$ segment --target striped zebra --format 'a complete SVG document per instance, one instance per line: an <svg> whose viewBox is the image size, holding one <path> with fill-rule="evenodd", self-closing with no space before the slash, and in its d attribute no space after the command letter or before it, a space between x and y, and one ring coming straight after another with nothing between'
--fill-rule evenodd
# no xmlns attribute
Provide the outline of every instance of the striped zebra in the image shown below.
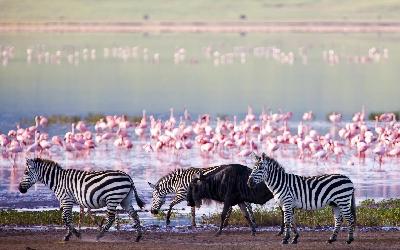
<svg viewBox="0 0 400 250"><path fill-rule="evenodd" d="M169 225L172 208L177 204L185 200L186 200L188 187L194 177L201 174L206 175L213 172L218 171L227 165L222 165L220 166L216 166L205 168L198 168L180 169L176 170L165 176L159 179L157 183L155 184L148 182L149 186L153 189L152 195L152 199L151 214L158 214L161 207L165 202L167 194L172 193L176 193L176 195L170 204L169 207L166 218L166 224ZM196 226L195 217L195 206L191 207L192 222L192 226ZM251 220L254 222L254 216L250 204L245 203L249 211ZM233 208L230 208L227 216L225 221L225 225L227 224L229 216Z"/></svg>
<svg viewBox="0 0 400 250"><path fill-rule="evenodd" d="M343 175L335 174L307 177L286 173L283 167L276 161L263 153L261 157L256 156L256 162L250 175L248 181L248 186L253 187L258 183L264 181L273 194L275 199L283 209L284 213L285 233L282 243L287 244L290 237L290 227L294 221L293 216L293 209L297 208L309 210L313 210L322 208L328 205L332 207L334 215L335 225L333 233L328 242L329 243L336 241L338 233L344 217L349 222L348 238L347 243L349 244L354 240L353 235L355 227L356 215L354 193L354 186L351 180L347 177ZM294 227L293 229L295 236L292 243L297 243L298 233Z"/></svg>
<svg viewBox="0 0 400 250"><path fill-rule="evenodd" d="M137 205L142 208L145 205L138 195L131 177L124 172L111 170L107 171L92 172L70 169L64 170L57 162L38 158L26 160L26 168L22 180L19 185L19 192L26 193L29 188L38 181L43 183L48 186L55 194L60 203L62 211L62 218L68 231L63 240L67 242L72 234L79 238L81 236L80 232L76 230L72 224L72 208L75 203L85 208L94 209L107 207L106 224L101 229L96 238L98 241L111 226L115 219L116 209L119 204L131 216L135 223L135 227L138 233L135 241L138 242L142 236L142 229L137 212L133 209L132 200L134 194Z"/></svg>

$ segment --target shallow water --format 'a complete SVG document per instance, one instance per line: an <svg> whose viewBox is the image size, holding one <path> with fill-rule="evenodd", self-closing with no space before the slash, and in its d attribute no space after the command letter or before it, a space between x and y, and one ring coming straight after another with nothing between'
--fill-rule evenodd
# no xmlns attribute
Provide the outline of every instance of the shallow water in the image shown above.
<svg viewBox="0 0 400 250"><path fill-rule="evenodd" d="M132 177L139 192L147 204L146 209L150 209L151 201L151 190L146 181L154 183L161 177L178 168L202 167L235 162L251 166L251 159L242 158L233 153L225 158L213 154L206 157L201 155L197 146L192 149L174 153L169 152L147 153L142 148L144 141L136 140L132 150L120 150L111 145L101 145L85 156L79 156L74 153L65 152L52 149L52 159L59 162L63 167L87 170L97 170L112 169L125 171ZM330 173L338 173L348 175L355 184L357 201L373 198L377 200L391 198L396 198L400 196L400 177L399 158L386 159L382 166L370 158L366 158L365 162L359 162L355 156L349 156L338 163L334 158L326 162L318 162L308 159L301 162L290 148L279 150L275 156L288 172L306 176ZM25 155L17 156L17 165L13 168L11 162L3 158L0 162L0 207L4 208L25 209L46 209L58 207L58 203L52 191L42 184L36 184L25 194L20 194L17 188L23 172ZM179 216L173 220L173 225L187 225L191 222L188 216L190 210L184 202L175 207ZM222 204L213 203L207 206L203 205L197 214L198 222L202 214L207 214L222 210ZM141 212L140 215L146 224L155 224L164 225L162 221L156 219L148 212ZM329 128L329 124L325 122L313 122L312 126L322 133ZM59 133L59 126L51 126L49 130L50 134ZM275 206L274 201L270 201L264 206L269 207ZM356 164L350 167L345 163L350 160ZM163 208L167 208L172 196L170 196Z"/></svg>

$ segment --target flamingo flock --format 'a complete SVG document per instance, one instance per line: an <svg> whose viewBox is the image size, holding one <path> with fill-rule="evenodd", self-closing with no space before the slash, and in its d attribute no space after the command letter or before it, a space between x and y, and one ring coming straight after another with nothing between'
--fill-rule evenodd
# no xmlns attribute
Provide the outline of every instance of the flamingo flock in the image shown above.
<svg viewBox="0 0 400 250"><path fill-rule="evenodd" d="M354 161L348 160L356 156L362 163L367 156L382 164L385 159L400 157L400 123L396 121L395 113L386 113L375 117L375 123L365 121L365 111L357 112L350 121L344 122L340 113L333 113L328 116L332 128L326 133L322 133L319 129L313 127L315 117L312 111L305 112L298 123L292 121L293 112L280 112L276 113L263 111L258 116L254 113L252 108L248 107L247 113L242 120L235 116L231 119L218 117L214 119L208 114L201 115L196 119L192 119L187 109L178 118L171 108L168 119L160 119L143 111L140 121L136 122L129 121L126 116L109 115L102 118L94 124L87 124L83 121L71 124L70 130L66 131L64 135L55 135L50 137L48 133L48 119L43 116L35 116L35 126L24 128L19 126L5 133L0 133L0 150L2 159L8 159L15 164L16 157L31 155L51 157L55 154L71 153L76 157L86 157L92 152L99 149L132 150L141 151L148 154L158 154L167 153L179 156L189 151L196 153L205 158L215 155L227 159L235 157L247 157L253 152L266 152L272 156L292 157L302 161L308 160L317 162L328 161L333 161L337 162L346 161L347 165L355 165Z"/></svg>
<svg viewBox="0 0 400 250"><path fill-rule="evenodd" d="M173 64L197 64L202 60L207 63L212 63L215 67L224 65L235 64L246 64L249 59L270 60L285 65L292 65L296 63L307 65L309 56L310 48L302 47L293 50L285 51L277 45L248 47L246 46L234 46L231 48L209 45L202 48L200 56L196 55L190 55L184 47L176 47L172 53L161 54L146 47L128 45L124 46L103 47L103 48L86 47L80 48L72 45L64 46L62 49L50 50L43 44L29 46L26 50L26 62L29 64L35 63L40 64L54 64L59 65L65 63L77 66L82 63L86 63L98 60L100 56L104 60L117 60L123 62L132 61L153 64L160 64L162 58L164 62L170 62L172 57ZM370 47L365 53L359 54L351 54L338 52L332 49L322 50L322 62L332 66L340 63L355 64L359 64L378 63L383 62L389 58L389 50L385 48ZM9 45L0 45L0 59L3 66L7 66L10 62L16 58L16 47Z"/></svg>

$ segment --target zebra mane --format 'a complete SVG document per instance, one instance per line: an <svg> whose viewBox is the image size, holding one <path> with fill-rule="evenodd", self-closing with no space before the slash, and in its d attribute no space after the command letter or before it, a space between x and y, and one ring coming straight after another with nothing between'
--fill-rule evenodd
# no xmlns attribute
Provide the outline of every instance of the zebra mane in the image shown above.
<svg viewBox="0 0 400 250"><path fill-rule="evenodd" d="M286 172L282 165L274 159L267 156L265 156L265 158L263 160L264 163L268 166L274 167L276 170L281 171L285 173Z"/></svg>
<svg viewBox="0 0 400 250"><path fill-rule="evenodd" d="M39 164L36 166L43 166L49 168L47 167L52 167L60 169L60 170L63 169L57 162L47 159L37 158L39 157L32 159L32 161L33 161L37 164Z"/></svg>
<svg viewBox="0 0 400 250"><path fill-rule="evenodd" d="M155 184L156 187L165 182L167 182L172 178L176 176L180 176L185 170L186 169L179 169L175 170L159 179Z"/></svg>

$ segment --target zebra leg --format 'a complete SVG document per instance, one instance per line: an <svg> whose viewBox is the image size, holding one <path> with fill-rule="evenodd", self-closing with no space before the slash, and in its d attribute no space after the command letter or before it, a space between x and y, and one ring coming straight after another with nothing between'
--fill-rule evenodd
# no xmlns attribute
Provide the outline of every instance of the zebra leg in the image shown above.
<svg viewBox="0 0 400 250"><path fill-rule="evenodd" d="M195 214L195 206L193 206L192 208L191 206L191 210L192 222L191 223L192 227L196 227Z"/></svg>
<svg viewBox="0 0 400 250"><path fill-rule="evenodd" d="M127 211L130 216L134 221L135 223L134 227L136 228L137 232L137 236L135 240L137 243L142 238L143 230L142 225L141 227L139 217L137 213L133 208L132 205Z"/></svg>
<svg viewBox="0 0 400 250"><path fill-rule="evenodd" d="M284 213L282 207L279 206L279 208L281 212L281 220L280 231L275 235L277 236L281 236L284 232Z"/></svg>
<svg viewBox="0 0 400 250"><path fill-rule="evenodd" d="M297 227L295 221L294 213L294 209L292 210L293 218L291 225L291 228L295 235L292 241L291 240L291 244L297 244L298 242L299 234L297 230Z"/></svg>
<svg viewBox="0 0 400 250"><path fill-rule="evenodd" d="M171 213L173 206L174 206L179 203L183 201L185 197L178 192L177 195L171 203L169 207L169 209L167 213L166 220L166 225L169 225L170 223L170 219Z"/></svg>
<svg viewBox="0 0 400 250"><path fill-rule="evenodd" d="M340 207L340 210L344 218L345 218L349 225L348 230L348 239L346 242L347 244L351 244L352 241L354 241L354 236L353 236L355 228L355 209L353 212L352 209L350 207L346 208Z"/></svg>
<svg viewBox="0 0 400 250"><path fill-rule="evenodd" d="M81 236L80 232L79 232L73 227L72 222L72 201L70 204L69 202L66 204L64 204L60 207L62 207L62 218L65 225L68 231L66 235L64 236L63 240L65 241L69 241L71 235L74 234L75 234L76 237L80 238Z"/></svg>
<svg viewBox="0 0 400 250"><path fill-rule="evenodd" d="M246 206L249 213L250 218L255 227L257 228L257 226L254 215L252 208L251 203L245 202L244 203Z"/></svg>
<svg viewBox="0 0 400 250"><path fill-rule="evenodd" d="M229 203L225 201L224 204L223 210L221 214L221 220L220 227L216 234L214 235L217 236L221 235L223 227L226 217L227 214L230 207L231 207L230 203Z"/></svg>
<svg viewBox="0 0 400 250"><path fill-rule="evenodd" d="M343 221L343 217L340 210L338 206L333 206L332 208L334 215L335 225L333 233L328 241L328 243L331 243L337 240L337 236L339 232L341 225Z"/></svg>
<svg viewBox="0 0 400 250"><path fill-rule="evenodd" d="M284 211L284 218L285 230L285 234L282 240L282 244L288 244L288 240L290 239L290 232L292 221L293 216L292 212L293 210L292 208L288 206L286 208L285 206L283 207Z"/></svg>
<svg viewBox="0 0 400 250"><path fill-rule="evenodd" d="M224 226L224 228L228 226L229 220L229 218L232 212L232 208L231 206L227 212L226 219L225 217L223 228Z"/></svg>
<svg viewBox="0 0 400 250"><path fill-rule="evenodd" d="M254 221L251 221L249 213L247 210L247 208L246 204L242 203L240 203L238 204L240 208L242 213L248 222L250 227L252 231L252 235L255 236L256 231L255 226L253 222Z"/></svg>
<svg viewBox="0 0 400 250"><path fill-rule="evenodd" d="M103 237L105 232L107 232L112 225L115 219L116 209L117 205L113 203L111 204L107 204L107 214L106 223L102 228L100 231L100 233L96 236L96 240L98 240L102 237Z"/></svg>
<svg viewBox="0 0 400 250"><path fill-rule="evenodd" d="M122 208L126 211L133 220L135 224L134 223L134 228L136 228L137 232L137 236L135 240L137 243L142 237L143 229L140 223L139 217L137 213L134 209L131 203L131 198L129 194L121 203Z"/></svg>

